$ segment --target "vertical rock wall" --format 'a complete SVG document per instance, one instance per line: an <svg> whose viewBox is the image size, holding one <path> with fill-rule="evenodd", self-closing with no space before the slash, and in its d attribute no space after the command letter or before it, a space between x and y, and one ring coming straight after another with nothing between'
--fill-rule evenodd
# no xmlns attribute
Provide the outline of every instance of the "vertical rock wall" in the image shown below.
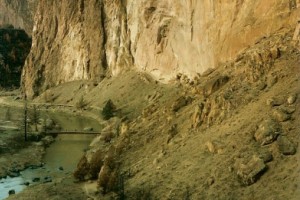
<svg viewBox="0 0 300 200"><path fill-rule="evenodd" d="M201 1L195 0L179 0L175 1L167 0L162 1L152 0L145 0L137 1L131 0L127 8L130 15L128 22L131 33L132 50L136 67L150 72L159 78L167 79L180 72L193 76L193 74L203 72L208 68L215 67L220 63L235 58L238 52L254 44L256 40L262 37L268 36L277 30L283 27L294 27L300 12L300 1L292 0L286 0L282 1L272 0L265 1L259 0L245 0L221 1L205 0Z"/></svg>
<svg viewBox="0 0 300 200"><path fill-rule="evenodd" d="M58 84L69 81L83 79L89 79L99 77L103 74L106 67L104 44L105 44L105 33L103 27L103 17L102 13L103 5L101 1L93 0L69 0L65 1L57 0L50 1L46 0L41 0L38 6L34 21L33 38L32 48L24 67L23 76L23 84L26 89L29 96L38 95L39 91Z"/></svg>
<svg viewBox="0 0 300 200"><path fill-rule="evenodd" d="M82 79L93 79L100 80L107 75L116 75L132 68L143 71L148 72L156 78L162 81L167 81L178 73L183 73L193 77L196 73L201 73L210 68L215 67L220 63L234 58L239 52L255 43L258 39L267 36L284 27L290 29L295 27L300 11L300 0L270 0L266 1L258 0L243 0L223 1L205 0L201 1L195 0L179 0L175 1L169 0L95 0L40 0L34 20L33 43L31 52L26 62L23 77L23 85L30 97L36 95L47 88L65 82Z"/></svg>

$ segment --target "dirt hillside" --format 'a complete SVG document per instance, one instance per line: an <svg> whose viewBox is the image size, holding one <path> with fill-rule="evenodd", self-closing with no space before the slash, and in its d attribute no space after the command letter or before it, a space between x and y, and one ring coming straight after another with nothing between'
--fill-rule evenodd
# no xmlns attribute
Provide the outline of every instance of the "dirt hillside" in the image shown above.
<svg viewBox="0 0 300 200"><path fill-rule="evenodd" d="M271 36L262 39L239 55L235 61L226 63L214 70L210 69L203 74L191 79L181 74L167 84L158 83L148 75L130 71L119 77L105 78L101 84L91 81L73 81L48 90L35 99L36 102L47 102L51 104L66 104L72 106L68 110L81 115L88 115L99 119L104 125L101 135L95 138L86 154L78 164L78 168L74 173L75 177L83 182L89 188L88 196L93 199L121 199L125 196L129 199L259 199L300 199L299 176L300 170L299 166L300 100L300 63L299 43L293 39L294 30L283 29ZM108 99L113 103L111 110L113 117L105 121L101 113ZM34 193L34 187L28 194L51 199L52 193ZM21 198L21 194L14 197L16 199ZM81 101L85 103L78 107Z"/></svg>

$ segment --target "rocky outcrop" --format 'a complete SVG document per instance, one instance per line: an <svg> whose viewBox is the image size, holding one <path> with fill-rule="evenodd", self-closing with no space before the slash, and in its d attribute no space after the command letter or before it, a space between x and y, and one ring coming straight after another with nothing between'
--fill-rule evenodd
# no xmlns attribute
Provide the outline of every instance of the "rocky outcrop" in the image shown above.
<svg viewBox="0 0 300 200"><path fill-rule="evenodd" d="M35 96L47 88L65 82L81 79L101 80L105 75L114 76L131 68L148 72L158 80L167 81L179 73L191 76L217 66L222 62L233 59L242 50L253 44L259 39L269 35L283 27L291 28L296 26L300 8L300 2L295 0L281 1L236 0L228 3L207 0L201 1L187 1L179 0L175 2L166 0L160 1L152 0L130 1L112 0L81 0L51 1L41 0L36 12L33 36L33 48L26 62L23 78L23 85L29 96Z"/></svg>
<svg viewBox="0 0 300 200"><path fill-rule="evenodd" d="M128 13L131 13L129 24L131 32L132 48L136 66L151 72L158 77L166 78L180 72L187 74L192 75L198 72L202 73L210 67L215 67L219 63L234 58L239 51L254 43L259 38L270 34L283 26L287 26L296 22L294 16L296 7L299 7L299 3L286 1L280 2L273 0L267 2L263 1L237 0L229 2L203 1L153 1L141 1L135 2Z"/></svg>
<svg viewBox="0 0 300 200"><path fill-rule="evenodd" d="M19 29L23 29L25 30L27 34L31 35L32 30L33 26L33 18L36 7L36 6L38 2L37 0L21 0L23 1L17 0L1 0L0 3L0 25L10 24Z"/></svg>
<svg viewBox="0 0 300 200"><path fill-rule="evenodd" d="M122 69L127 67L132 66L132 58L130 57L126 21L126 14L124 5L119 1L101 1L95 0L57 1L50 1L44 0L39 3L35 18L32 49L30 54L26 62L23 77L23 83L29 96L37 95L39 91L69 81L87 79L101 80L107 71L115 74Z"/></svg>

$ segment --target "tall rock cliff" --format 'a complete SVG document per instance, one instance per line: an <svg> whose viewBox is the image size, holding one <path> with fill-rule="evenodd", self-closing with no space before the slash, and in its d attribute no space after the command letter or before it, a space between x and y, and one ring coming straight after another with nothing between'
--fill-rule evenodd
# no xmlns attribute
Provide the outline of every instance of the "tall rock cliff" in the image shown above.
<svg viewBox="0 0 300 200"><path fill-rule="evenodd" d="M81 79L91 79L100 80L107 75L116 75L132 68L148 72L156 78L162 81L167 81L178 73L183 73L193 77L196 73L201 73L210 68L216 67L219 63L235 58L240 51L254 44L258 39L270 35L280 28L295 28L300 11L300 0L270 0L266 1L256 0L215 1L179 0L175 1L167 0L125 0L55 0L51 1L45 0L40 0L34 20L33 43L31 52L27 59L23 73L23 85L28 96L34 96L47 88L65 82Z"/></svg>
<svg viewBox="0 0 300 200"><path fill-rule="evenodd" d="M39 0L1 0L0 3L0 25L10 24L19 29L23 29L25 30L27 34L31 35L32 30L33 26L33 19L36 8L38 1Z"/></svg>

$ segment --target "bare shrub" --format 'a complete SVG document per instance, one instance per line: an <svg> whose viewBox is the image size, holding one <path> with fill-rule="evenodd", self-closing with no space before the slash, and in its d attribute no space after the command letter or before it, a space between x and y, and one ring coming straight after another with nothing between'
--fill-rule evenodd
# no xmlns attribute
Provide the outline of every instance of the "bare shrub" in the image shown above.
<svg viewBox="0 0 300 200"><path fill-rule="evenodd" d="M99 171L103 165L103 163L104 153L100 150L99 150L92 154L92 156L90 162L88 160L85 154L79 162L77 166L77 168L74 173L73 176L81 181L89 179L97 179Z"/></svg>
<svg viewBox="0 0 300 200"><path fill-rule="evenodd" d="M80 109L84 109L87 105L87 103L82 95L78 101L77 100L75 107L76 105L76 108Z"/></svg>
<svg viewBox="0 0 300 200"><path fill-rule="evenodd" d="M77 167L74 173L73 172L74 177L80 180L81 181L85 180L85 176L88 174L89 170L89 165L86 157L85 155L83 156L82 157L77 165Z"/></svg>

